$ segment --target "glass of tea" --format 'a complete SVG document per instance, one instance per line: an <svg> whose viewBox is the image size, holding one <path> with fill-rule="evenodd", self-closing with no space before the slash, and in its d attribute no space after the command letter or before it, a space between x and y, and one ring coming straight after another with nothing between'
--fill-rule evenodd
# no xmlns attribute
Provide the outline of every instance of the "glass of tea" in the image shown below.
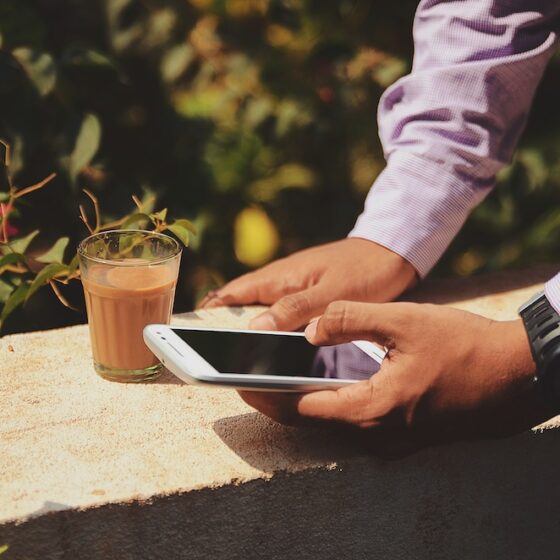
<svg viewBox="0 0 560 560"><path fill-rule="evenodd" d="M114 381L137 382L155 379L161 373L162 365L143 342L143 328L150 323L169 323L171 316L182 248L175 239L164 234L140 230L115 230L95 234L83 240L78 247L81 277L84 290L95 371L103 378Z"/></svg>

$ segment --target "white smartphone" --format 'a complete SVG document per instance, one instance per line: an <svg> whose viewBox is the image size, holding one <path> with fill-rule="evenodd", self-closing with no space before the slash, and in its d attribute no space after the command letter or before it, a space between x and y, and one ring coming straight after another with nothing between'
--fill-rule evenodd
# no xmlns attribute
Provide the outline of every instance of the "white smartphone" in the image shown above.
<svg viewBox="0 0 560 560"><path fill-rule="evenodd" d="M378 371L386 351L370 342L364 341L319 348L310 344L301 332L277 332L185 327L177 327L166 325L147 325L144 330L144 341L150 349L170 371L186 383L222 386L248 390L285 391L307 392L321 389L341 387L368 377Z"/></svg>

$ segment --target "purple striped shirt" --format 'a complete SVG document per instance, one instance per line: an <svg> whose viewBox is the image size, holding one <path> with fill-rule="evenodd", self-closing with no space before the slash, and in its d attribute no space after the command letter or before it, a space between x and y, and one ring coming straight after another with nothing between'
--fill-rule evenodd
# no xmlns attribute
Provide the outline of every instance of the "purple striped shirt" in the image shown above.
<svg viewBox="0 0 560 560"><path fill-rule="evenodd" d="M366 200L365 207L350 235L375 241L406 258L423 278L435 265L474 207L482 201L494 186L497 172L509 162L525 125L537 85L556 47L560 13L560 0L421 0L413 27L415 54L412 71L389 88L381 98L378 115L380 135L388 165L375 182ZM545 291L552 304L560 313L560 274L546 284Z"/></svg>

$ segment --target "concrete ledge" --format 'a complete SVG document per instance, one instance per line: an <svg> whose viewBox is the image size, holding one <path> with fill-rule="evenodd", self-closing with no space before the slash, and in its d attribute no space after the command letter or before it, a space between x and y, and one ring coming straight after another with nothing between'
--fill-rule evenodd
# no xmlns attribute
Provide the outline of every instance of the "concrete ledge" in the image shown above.
<svg viewBox="0 0 560 560"><path fill-rule="evenodd" d="M276 425L247 407L233 391L188 387L167 373L155 384L121 385L100 380L91 367L86 326L1 338L0 415L0 543L11 546L4 558L317 558L557 558L560 542L560 488L555 477L560 457L560 435L553 420L540 430L501 440L461 443L424 450L402 459L387 461L367 453L358 445L327 430L289 429ZM513 317L518 306L558 269L551 267L524 273L488 276L465 281L429 282L409 297L421 301L439 301L501 319ZM257 308L187 314L176 321L244 327Z"/></svg>

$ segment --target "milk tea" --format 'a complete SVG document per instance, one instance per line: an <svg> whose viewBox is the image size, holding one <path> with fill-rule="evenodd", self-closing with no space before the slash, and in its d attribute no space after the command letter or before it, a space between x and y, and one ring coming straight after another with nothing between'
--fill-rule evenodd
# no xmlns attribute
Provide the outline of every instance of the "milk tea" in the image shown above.
<svg viewBox="0 0 560 560"><path fill-rule="evenodd" d="M88 269L87 277L82 277L88 316L93 355L96 366L121 370L138 370L156 365L158 361L144 343L142 335L143 328L149 323L168 323L171 315L176 283L178 261L173 259L155 264L139 259L127 259L126 262L111 264L92 264Z"/></svg>

